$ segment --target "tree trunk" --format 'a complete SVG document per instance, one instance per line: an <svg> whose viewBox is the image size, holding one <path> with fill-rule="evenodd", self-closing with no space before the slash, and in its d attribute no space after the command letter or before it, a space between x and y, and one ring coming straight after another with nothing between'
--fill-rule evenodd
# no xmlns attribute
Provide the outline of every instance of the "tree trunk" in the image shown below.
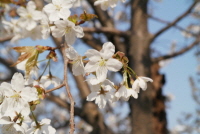
<svg viewBox="0 0 200 134"><path fill-rule="evenodd" d="M131 24L131 30L130 28L131 34L130 39L128 44L129 46L127 50L128 56L130 60L130 67L140 76L144 76L152 78L154 80L153 85L149 83L146 91L140 91L138 99L130 99L129 103L131 112L130 117L131 115L132 134L167 134L166 125L166 116L165 111L164 98L162 94L162 84L159 83L162 82L163 78L158 72L159 70L158 64L154 65L151 61L150 49L151 35L148 30L147 19L148 21L147 8L148 0L132 0L131 3L132 9L131 13L132 17Z"/></svg>

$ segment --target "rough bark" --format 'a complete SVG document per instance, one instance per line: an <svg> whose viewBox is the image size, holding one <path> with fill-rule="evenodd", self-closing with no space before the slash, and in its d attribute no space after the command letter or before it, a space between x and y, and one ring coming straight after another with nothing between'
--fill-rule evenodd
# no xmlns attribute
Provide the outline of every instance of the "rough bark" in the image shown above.
<svg viewBox="0 0 200 134"><path fill-rule="evenodd" d="M132 122L132 134L166 134L166 122L165 111L164 100L162 94L162 85L159 85L159 87L155 87L155 85L160 83L159 79L160 75L156 73L158 73L159 68L155 68L158 69L154 71L155 67L150 68L153 64L150 57L150 45L152 36L149 32L147 23L148 15L147 10L148 0L133 0L131 3L132 9L131 13L132 17L131 24L131 34L129 44L129 49L127 49L128 56L130 60L130 65L133 70L136 71L139 76L146 76L156 80L154 80L155 84L148 84L148 89L145 91L141 91L139 95L138 99L130 99L129 104L130 104L131 114L130 114Z"/></svg>

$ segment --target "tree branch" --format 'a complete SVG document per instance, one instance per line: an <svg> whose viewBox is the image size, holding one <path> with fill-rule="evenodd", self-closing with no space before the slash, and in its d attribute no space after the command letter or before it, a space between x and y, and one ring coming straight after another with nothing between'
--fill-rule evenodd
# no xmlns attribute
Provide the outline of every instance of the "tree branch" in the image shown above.
<svg viewBox="0 0 200 134"><path fill-rule="evenodd" d="M4 66L5 64L5 68L6 67L10 70L11 74L11 75L6 78L2 80L0 80L1 81L7 81L11 79L12 78L12 74L13 74L18 71L15 67L10 67L13 63L10 62L5 60L6 59L4 59L0 57L0 64L1 62Z"/></svg>
<svg viewBox="0 0 200 134"><path fill-rule="evenodd" d="M75 129L74 130L75 125L74 120L74 103L75 103L70 91L68 83L67 72L68 67L68 63L69 59L67 58L65 50L66 50L66 44L63 45L65 46L61 48L62 54L64 61L64 82L63 82L65 85L68 96L70 100L70 132L68 133L73 134Z"/></svg>
<svg viewBox="0 0 200 134"><path fill-rule="evenodd" d="M199 35L194 33L193 33L190 31L179 26L175 24L176 25L172 26L182 31L184 31L190 34L195 37ZM171 23L169 22L156 17L149 15L150 18L161 23L164 23L168 25Z"/></svg>
<svg viewBox="0 0 200 134"><path fill-rule="evenodd" d="M114 28L107 27L95 28L84 27L84 29L83 27L84 32L91 33L106 33L111 34L124 36L128 36L129 35L128 32L121 31Z"/></svg>
<svg viewBox="0 0 200 134"><path fill-rule="evenodd" d="M160 62L158 61L169 59L180 55L188 51L198 44L200 41L200 37L198 37L195 41L186 47L177 52L167 55L165 55L160 57L154 58L153 57L152 62Z"/></svg>
<svg viewBox="0 0 200 134"><path fill-rule="evenodd" d="M104 11L99 7L101 6L94 6L94 2L97 0L88 0L88 2L91 6L95 13L98 17L98 19L102 25L103 26L109 27L113 27L113 21L112 20L106 11Z"/></svg>
<svg viewBox="0 0 200 134"><path fill-rule="evenodd" d="M101 47L103 43L99 40L95 38L90 34L85 33L84 37L82 39L86 44L97 50L101 50L102 47Z"/></svg>
<svg viewBox="0 0 200 134"><path fill-rule="evenodd" d="M193 4L183 13L172 22L170 23L166 26L161 29L156 33L154 35L152 38L152 43L154 39L164 32L170 28L175 25L189 14L190 14L192 10L197 3L198 1L199 3L199 0L195 0Z"/></svg>
<svg viewBox="0 0 200 134"><path fill-rule="evenodd" d="M14 36L9 36L1 38L0 39L0 43L11 40L13 37Z"/></svg>
<svg viewBox="0 0 200 134"><path fill-rule="evenodd" d="M46 94L53 91L63 87L64 86L66 85L64 83L54 88L47 90L45 90L45 94Z"/></svg>

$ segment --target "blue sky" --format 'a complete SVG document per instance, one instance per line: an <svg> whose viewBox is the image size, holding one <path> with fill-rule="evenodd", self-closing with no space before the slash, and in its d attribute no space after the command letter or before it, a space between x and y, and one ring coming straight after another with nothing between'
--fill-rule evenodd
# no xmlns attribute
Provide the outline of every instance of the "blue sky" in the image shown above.
<svg viewBox="0 0 200 134"><path fill-rule="evenodd" d="M161 69L161 73L164 73L166 76L166 83L164 86L164 94L170 94L174 95L174 99L169 103L167 105L167 110L168 126L169 128L173 128L177 123L177 118L181 118L181 114L184 112L193 112L196 106L193 100L192 99L191 93L191 89L188 81L190 76L195 76L197 65L197 61L194 55L195 51L195 47L193 49L182 55L171 60L168 65L167 65ZM164 20L168 21L172 21L179 15L187 9L192 3L192 1L188 0L164 0L161 2L152 4L153 14L155 16ZM155 41L153 46L159 51L164 52L166 53L169 49L170 48L170 44L174 41L178 44L176 50L178 50L186 45L192 41L189 39L187 40L183 38L179 30L171 29L167 31L167 32L163 34ZM164 26L159 23L155 23L155 21L149 21L150 31L154 32L158 30L161 26ZM192 17L188 17L182 21L178 24L183 27L185 27L190 23L195 21Z"/></svg>

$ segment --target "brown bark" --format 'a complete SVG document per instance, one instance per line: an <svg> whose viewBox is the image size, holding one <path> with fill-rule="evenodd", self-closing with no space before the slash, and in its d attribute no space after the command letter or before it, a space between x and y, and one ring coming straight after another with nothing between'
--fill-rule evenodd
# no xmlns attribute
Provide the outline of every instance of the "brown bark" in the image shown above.
<svg viewBox="0 0 200 134"><path fill-rule="evenodd" d="M156 67L149 68L153 65L151 61L150 54L150 45L152 36L149 32L147 22L148 17L147 10L148 0L133 0L131 3L132 9L131 13L132 17L130 30L132 34L131 33L129 44L129 48L127 51L130 62L131 68L140 76L145 76L154 79L155 84L148 84L148 89L145 91L141 91L139 95L138 99L130 99L129 104L130 104L131 114L130 114L132 122L131 123L132 130L132 134L166 134L166 122L164 101L163 96L161 91L162 85L159 85L160 86L155 88L156 83L157 85L160 81L158 72L159 68L154 68Z"/></svg>
<svg viewBox="0 0 200 134"><path fill-rule="evenodd" d="M165 96L163 96L162 89L162 88L165 83L165 75L160 74L159 71L160 67L158 63L156 63L151 65L151 78L154 80L153 85L154 91L153 98L153 121L152 119L153 125L153 129L157 131L154 132L157 134L167 134L168 132L166 127L167 125L166 115L165 108Z"/></svg>

